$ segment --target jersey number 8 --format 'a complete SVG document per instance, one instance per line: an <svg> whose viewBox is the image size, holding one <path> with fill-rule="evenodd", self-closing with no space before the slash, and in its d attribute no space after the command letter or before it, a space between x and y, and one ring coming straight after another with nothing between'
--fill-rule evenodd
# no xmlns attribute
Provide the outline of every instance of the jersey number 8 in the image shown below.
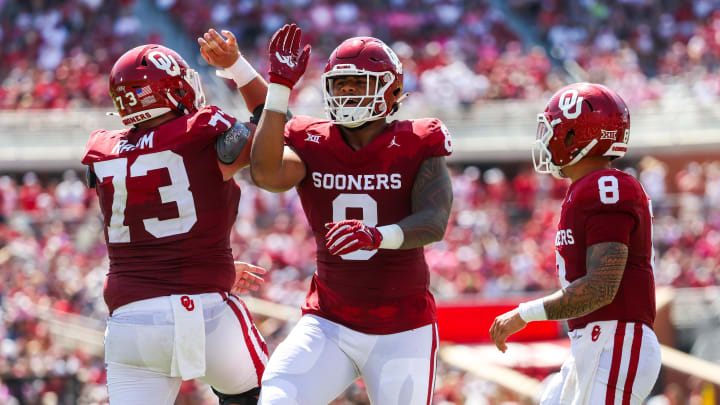
<svg viewBox="0 0 720 405"><path fill-rule="evenodd" d="M369 194L360 194L342 193L332 201L332 206L333 222L339 222L347 219L347 208L358 208L362 209L362 222L368 226L376 226L378 219L377 203ZM358 251L339 256L345 260L368 260L377 253L377 250L358 250Z"/></svg>
<svg viewBox="0 0 720 405"><path fill-rule="evenodd" d="M618 181L616 177L612 176L603 176L598 179L599 193L601 202L605 204L613 204L619 201L619 192Z"/></svg>

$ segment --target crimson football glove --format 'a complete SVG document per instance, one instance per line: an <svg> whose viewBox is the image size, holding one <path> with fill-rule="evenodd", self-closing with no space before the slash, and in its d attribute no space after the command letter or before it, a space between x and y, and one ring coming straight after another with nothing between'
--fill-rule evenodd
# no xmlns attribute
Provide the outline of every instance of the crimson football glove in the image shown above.
<svg viewBox="0 0 720 405"><path fill-rule="evenodd" d="M304 73L306 69L311 51L311 48L309 44L305 46L301 53L298 52L299 48L302 30L294 24L288 25L286 24L274 34L269 46L269 58L270 62L269 79L270 83L277 83L292 88Z"/></svg>
<svg viewBox="0 0 720 405"><path fill-rule="evenodd" d="M326 246L331 254L336 255L342 255L359 250L377 250L383 238L377 228L366 225L358 220L345 220L340 222L325 224L329 229L326 235Z"/></svg>

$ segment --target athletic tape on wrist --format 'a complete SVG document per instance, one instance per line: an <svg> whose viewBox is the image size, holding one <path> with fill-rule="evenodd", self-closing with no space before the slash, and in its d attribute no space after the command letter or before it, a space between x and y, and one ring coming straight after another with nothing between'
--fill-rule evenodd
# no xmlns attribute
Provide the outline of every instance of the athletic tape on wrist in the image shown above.
<svg viewBox="0 0 720 405"><path fill-rule="evenodd" d="M234 80L238 88L241 88L258 76L257 72L243 56L240 53L239 56L235 63L231 66L222 70L216 70L216 75L228 79Z"/></svg>
<svg viewBox="0 0 720 405"><path fill-rule="evenodd" d="M276 83L269 83L264 109L285 114L287 113L290 93L291 89L289 87Z"/></svg>
<svg viewBox="0 0 720 405"><path fill-rule="evenodd" d="M380 233L382 234L383 238L378 248L389 249L397 249L401 246L404 241L404 233L401 227L396 224L389 225L383 226L377 228Z"/></svg>
<svg viewBox="0 0 720 405"><path fill-rule="evenodd" d="M540 298L532 301L521 303L518 308L520 317L526 322L545 320L547 320L547 316L546 311L544 307L544 298Z"/></svg>

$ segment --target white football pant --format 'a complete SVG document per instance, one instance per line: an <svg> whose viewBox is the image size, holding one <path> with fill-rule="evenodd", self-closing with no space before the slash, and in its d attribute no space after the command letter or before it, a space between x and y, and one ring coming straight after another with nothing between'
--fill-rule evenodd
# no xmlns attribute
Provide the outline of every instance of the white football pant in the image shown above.
<svg viewBox="0 0 720 405"><path fill-rule="evenodd" d="M272 355L263 377L259 405L324 405L329 403L359 377L363 377L370 402L375 405L429 405L433 394L438 340L436 323L408 331L385 335L372 335L359 332L317 316L305 315L293 329L289 336L280 344Z"/></svg>
<svg viewBox="0 0 720 405"><path fill-rule="evenodd" d="M243 302L236 297L218 293L208 293L185 296L182 301L188 312L203 310L198 314L200 325L189 322L176 322L182 315L174 316L170 295L134 302L116 309L108 321L105 338L105 352L110 405L173 405L181 384L189 376L210 385L220 392L226 394L239 394L258 387L268 357L265 342L257 330ZM186 339L178 332L185 332ZM186 344L177 344L184 339Z"/></svg>
<svg viewBox="0 0 720 405"><path fill-rule="evenodd" d="M563 363L560 373L555 375L542 395L541 405L571 404L576 405L640 405L651 391L657 379L661 366L661 355L659 343L652 329L640 322L606 321L589 323L585 328L569 332L571 340L571 356Z"/></svg>

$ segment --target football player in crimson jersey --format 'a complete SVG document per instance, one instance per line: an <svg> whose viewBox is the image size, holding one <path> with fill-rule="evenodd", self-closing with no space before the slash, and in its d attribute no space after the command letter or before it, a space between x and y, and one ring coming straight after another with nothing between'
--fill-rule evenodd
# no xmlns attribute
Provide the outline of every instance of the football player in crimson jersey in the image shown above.
<svg viewBox="0 0 720 405"><path fill-rule="evenodd" d="M532 321L567 319L572 353L543 394L541 404L640 404L650 392L657 378L661 364L659 344L652 328L655 316L652 233L652 210L650 201L639 182L629 174L611 168L611 160L624 156L629 139L630 119L626 104L616 92L602 85L579 83L564 87L551 97L544 112L538 115L539 126L533 156L536 171L572 180L563 203L556 238L556 265L562 289L551 295L521 304L515 309L497 317L490 329L490 336L501 352L507 351L506 338Z"/></svg>
<svg viewBox="0 0 720 405"><path fill-rule="evenodd" d="M269 46L270 83L264 108L251 150L251 173L258 186L277 192L296 188L317 243L317 269L302 309L304 316L271 357L264 375L260 404L328 404L358 377L363 377L372 404L429 404L432 397L438 341L434 298L429 290L429 273L422 247L443 238L452 202L451 182L444 158L452 152L450 134L437 118L387 122L386 117L397 110L402 91L402 65L393 51L380 40L366 36L348 39L332 52L322 77L327 119L298 116L286 122L289 92L304 73L310 54L309 44L300 52L301 30L293 24L277 30ZM227 48L224 40L211 31L205 37L207 49L237 55L237 50ZM238 58L238 73L248 69L243 57Z"/></svg>
<svg viewBox="0 0 720 405"><path fill-rule="evenodd" d="M252 273L264 273L263 269L234 261L228 238L237 214L240 191L232 176L249 162L250 140L254 125L240 122L214 105L206 107L198 76L176 52L163 46L150 44L132 49L118 59L110 74L110 94L127 129L113 131L99 130L90 135L82 162L87 165L88 185L96 189L104 219L110 266L103 294L110 312L105 338L105 356L110 404L114 405L173 404L182 381L195 378L212 386L222 405L244 405L257 403L261 378L268 356L266 346L243 302L234 294L257 288L262 279ZM247 82L242 92L249 107L262 104L265 93L264 81L261 87Z"/></svg>

